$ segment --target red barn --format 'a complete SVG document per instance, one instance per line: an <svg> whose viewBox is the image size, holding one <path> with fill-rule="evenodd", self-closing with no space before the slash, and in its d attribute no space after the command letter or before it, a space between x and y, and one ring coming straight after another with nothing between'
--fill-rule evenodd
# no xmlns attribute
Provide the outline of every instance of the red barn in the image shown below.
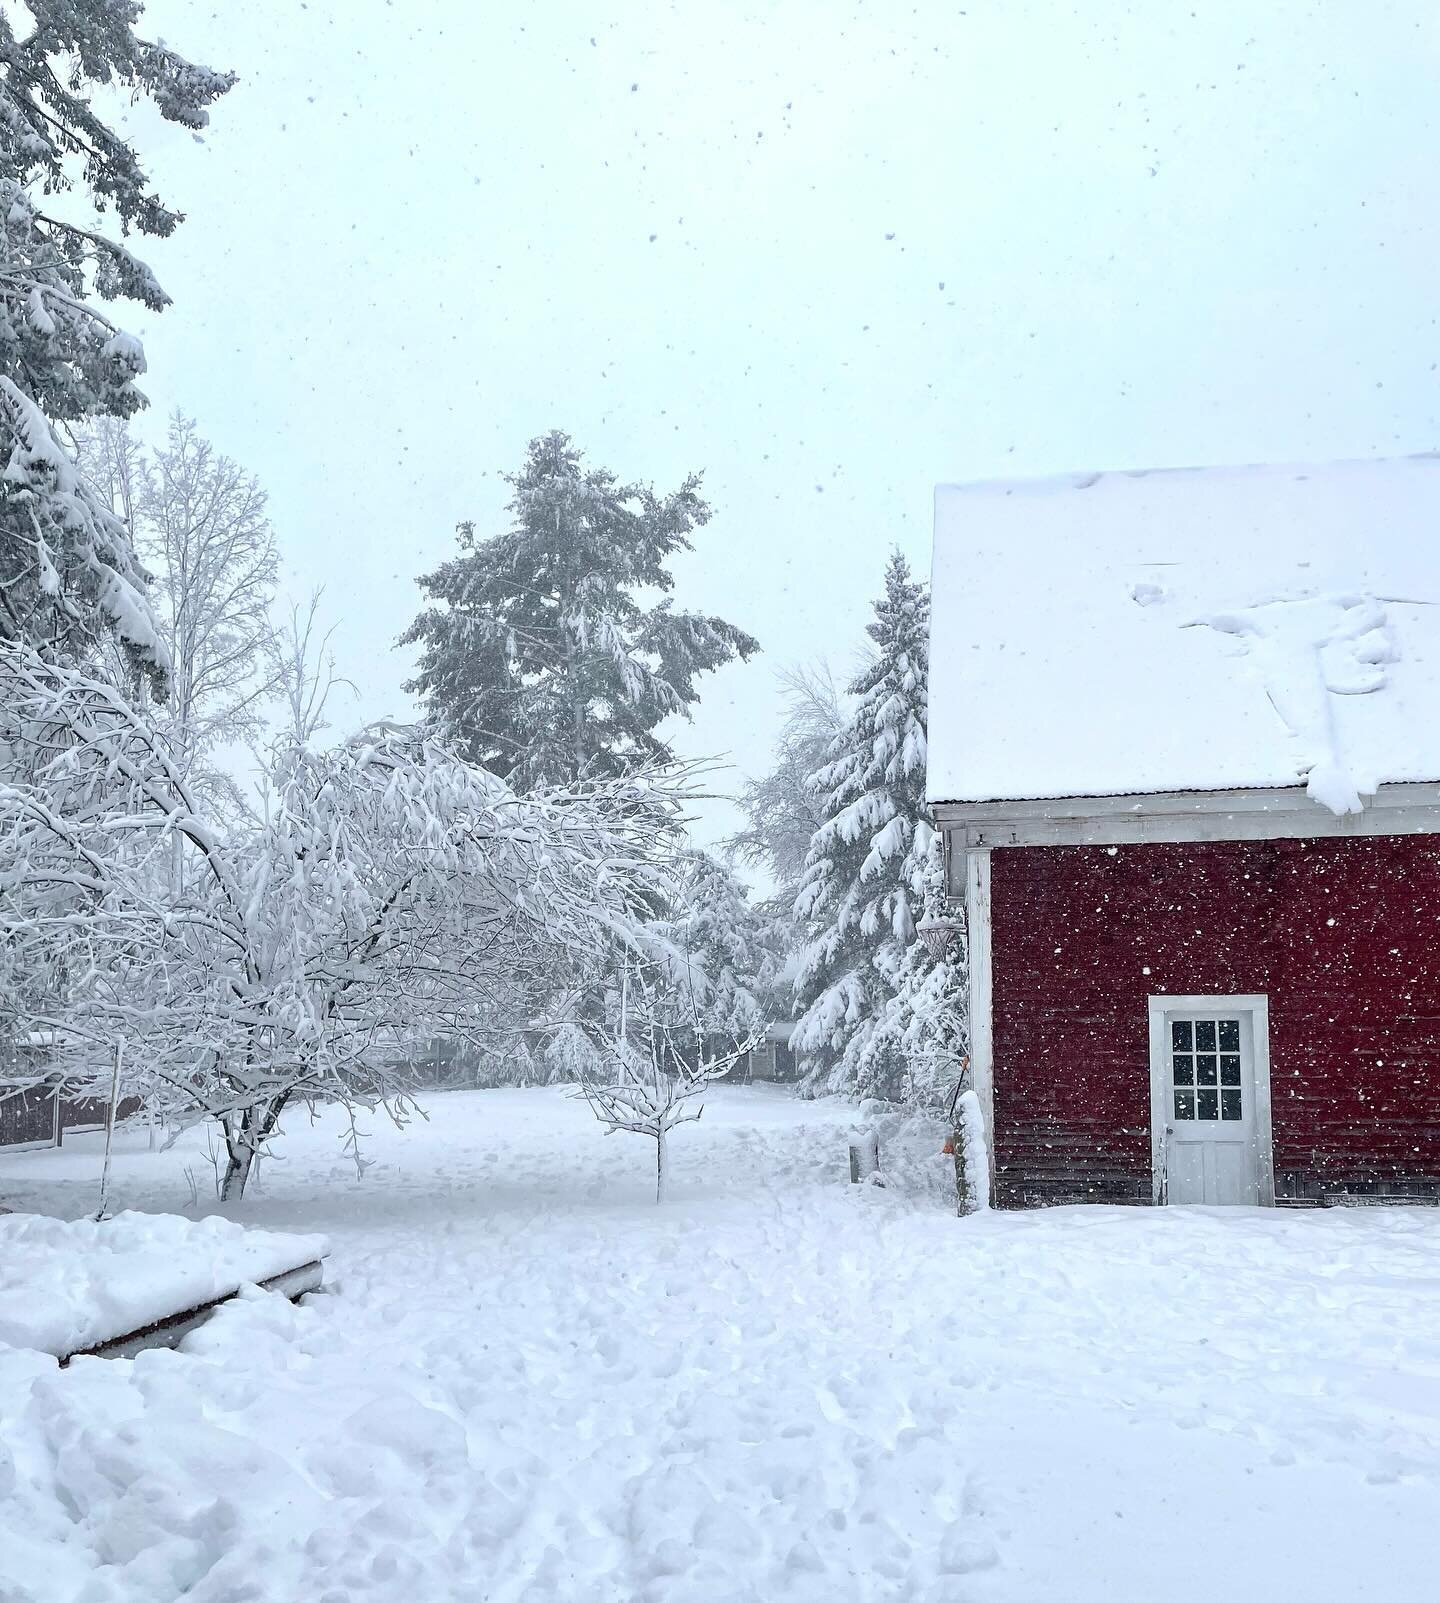
<svg viewBox="0 0 1440 1603"><path fill-rule="evenodd" d="M1042 482L941 487L935 509L929 795L947 843L952 895L965 900L971 955L972 1064L992 1150L992 1196L1001 1207L1083 1202L1300 1204L1368 1198L1440 1199L1440 459L1429 457L1313 468L1252 468L1087 475Z"/></svg>

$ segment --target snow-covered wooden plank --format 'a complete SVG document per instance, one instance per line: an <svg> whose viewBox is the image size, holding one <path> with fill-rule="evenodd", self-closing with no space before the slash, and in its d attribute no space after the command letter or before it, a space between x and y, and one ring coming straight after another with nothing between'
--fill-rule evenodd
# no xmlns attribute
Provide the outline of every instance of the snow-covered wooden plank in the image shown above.
<svg viewBox="0 0 1440 1603"><path fill-rule="evenodd" d="M239 1295L239 1288L227 1295L215 1298L99 1344L62 1355L60 1361L63 1366L78 1357L128 1358L145 1349L175 1347L186 1335L206 1322L216 1310ZM315 1259L255 1283L263 1290L286 1296L292 1301L309 1292L320 1289L323 1282L323 1262Z"/></svg>
<svg viewBox="0 0 1440 1603"><path fill-rule="evenodd" d="M106 1220L61 1220L23 1213L0 1217L0 1343L46 1352L58 1358L104 1349L228 1299L244 1286L270 1283L323 1259L328 1248L324 1237L246 1229L227 1219L126 1212Z"/></svg>

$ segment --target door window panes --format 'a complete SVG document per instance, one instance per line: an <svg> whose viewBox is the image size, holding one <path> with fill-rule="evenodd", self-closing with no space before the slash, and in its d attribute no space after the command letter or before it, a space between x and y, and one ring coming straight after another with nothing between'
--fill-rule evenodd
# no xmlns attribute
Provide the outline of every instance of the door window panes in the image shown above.
<svg viewBox="0 0 1440 1603"><path fill-rule="evenodd" d="M1178 1121L1239 1121L1244 1115L1240 1044L1240 1021L1235 1018L1177 1019L1171 1021L1171 1057L1174 1118Z"/></svg>

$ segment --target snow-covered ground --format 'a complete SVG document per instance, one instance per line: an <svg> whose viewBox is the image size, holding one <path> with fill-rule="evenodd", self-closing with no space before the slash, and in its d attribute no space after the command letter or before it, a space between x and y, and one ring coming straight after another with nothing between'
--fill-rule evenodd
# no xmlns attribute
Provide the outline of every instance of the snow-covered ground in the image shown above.
<svg viewBox="0 0 1440 1603"><path fill-rule="evenodd" d="M1440 1213L1075 1210L957 1220L945 1210L945 1164L928 1140L887 1146L903 1184L884 1191L845 1185L845 1132L855 1110L727 1087L674 1143L674 1200L657 1210L646 1142L600 1135L584 1108L549 1090L432 1097L429 1120L402 1133L375 1124L363 1180L344 1159L339 1121L296 1118L237 1218L330 1237L329 1290L297 1307L258 1292L226 1307L179 1351L73 1364L0 1348L0 1596L8 1603L367 1603L541 1603L724 1603L908 1599L952 1603L1187 1603L1263 1595L1399 1603L1433 1596L1440 1529ZM0 1199L71 1217L92 1210L99 1162L93 1138L0 1159ZM112 1180L116 1206L182 1210L187 1168L205 1170L203 1137L155 1155L127 1134Z"/></svg>

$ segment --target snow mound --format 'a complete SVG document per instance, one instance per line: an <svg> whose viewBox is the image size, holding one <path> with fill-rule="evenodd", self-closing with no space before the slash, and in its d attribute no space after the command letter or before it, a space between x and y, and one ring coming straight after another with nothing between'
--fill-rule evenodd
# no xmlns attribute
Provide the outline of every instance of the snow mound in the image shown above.
<svg viewBox="0 0 1440 1603"><path fill-rule="evenodd" d="M98 1345L326 1255L325 1237L249 1230L220 1217L193 1220L177 1216L126 1212L102 1222L87 1220L64 1221L26 1214L0 1216L0 1343L60 1357Z"/></svg>

